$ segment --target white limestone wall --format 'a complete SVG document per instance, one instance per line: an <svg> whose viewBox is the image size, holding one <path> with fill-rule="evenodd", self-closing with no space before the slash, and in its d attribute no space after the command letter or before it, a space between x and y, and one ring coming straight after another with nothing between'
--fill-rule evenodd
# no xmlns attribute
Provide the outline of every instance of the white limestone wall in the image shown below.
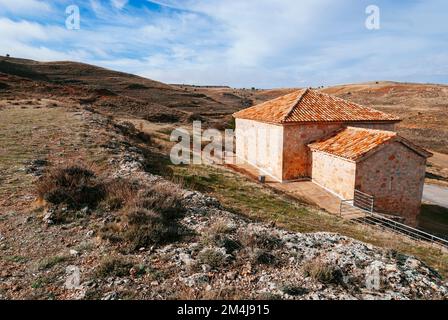
<svg viewBox="0 0 448 320"><path fill-rule="evenodd" d="M236 119L236 151L237 161L241 161L246 162L260 169L260 173L271 176L278 180L282 180L283 162L283 126L242 119Z"/></svg>

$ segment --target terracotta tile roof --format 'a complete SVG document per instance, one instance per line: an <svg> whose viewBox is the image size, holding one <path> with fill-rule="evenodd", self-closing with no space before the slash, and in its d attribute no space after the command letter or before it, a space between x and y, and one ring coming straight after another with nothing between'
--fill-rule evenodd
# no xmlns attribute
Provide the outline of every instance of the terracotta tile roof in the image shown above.
<svg viewBox="0 0 448 320"><path fill-rule="evenodd" d="M389 131L368 129L351 127L344 128L331 137L308 145L312 151L320 151L354 161L360 160L362 158L368 153L379 147L389 141L395 140L404 144L417 153L425 157L430 157L432 154L408 141L394 132Z"/></svg>
<svg viewBox="0 0 448 320"><path fill-rule="evenodd" d="M322 122L361 121L400 121L399 118L382 112L317 91L309 89L303 89L292 93L237 112L233 116L236 118L254 120L263 122L278 123Z"/></svg>

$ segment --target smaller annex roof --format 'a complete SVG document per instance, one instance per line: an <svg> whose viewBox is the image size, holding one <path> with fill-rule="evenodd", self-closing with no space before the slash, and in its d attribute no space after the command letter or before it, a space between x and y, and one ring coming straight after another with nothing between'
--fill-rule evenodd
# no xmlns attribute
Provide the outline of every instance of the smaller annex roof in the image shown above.
<svg viewBox="0 0 448 320"><path fill-rule="evenodd" d="M390 131L368 129L351 127L347 127L330 137L308 145L312 151L319 151L341 157L349 160L356 161L361 160L368 153L380 147L389 141L397 141L403 144L421 156L427 158L433 155L422 148L417 146L394 132Z"/></svg>
<svg viewBox="0 0 448 320"><path fill-rule="evenodd" d="M240 111L233 114L235 118L282 124L289 123L318 122L334 122L357 121L401 121L398 117L339 98L326 94L322 92L309 89L303 89L294 92L249 108Z"/></svg>

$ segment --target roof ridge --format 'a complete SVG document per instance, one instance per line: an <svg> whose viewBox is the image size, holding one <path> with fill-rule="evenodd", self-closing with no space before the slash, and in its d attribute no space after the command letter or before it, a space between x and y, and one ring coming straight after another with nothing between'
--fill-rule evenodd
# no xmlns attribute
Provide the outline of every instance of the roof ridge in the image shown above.
<svg viewBox="0 0 448 320"><path fill-rule="evenodd" d="M311 90L308 88L304 89L306 90L302 89L301 90L302 92L295 102L291 107L290 109L286 114L281 120L282 124L291 114L294 110L297 105L301 102L306 93L307 93Z"/></svg>
<svg viewBox="0 0 448 320"><path fill-rule="evenodd" d="M318 90L314 90L312 91L318 94L321 94L330 98L344 102L346 102L349 100L346 100L335 95L331 95L322 91ZM387 116L390 115L380 110L378 110L369 106L362 105L358 103L352 101L348 101L352 104L364 109L373 110ZM398 120L396 121L402 121L402 119L400 117L396 116L394 117Z"/></svg>
<svg viewBox="0 0 448 320"><path fill-rule="evenodd" d="M249 110L253 110L260 109L272 103L273 102L282 100L283 98L287 96L292 95L298 91L300 90L298 90L287 94L279 96L273 99L265 101L253 106L243 109L240 110L233 113L232 116L234 116L247 111Z"/></svg>
<svg viewBox="0 0 448 320"><path fill-rule="evenodd" d="M434 155L433 153L418 145L402 136L398 134L397 134L395 138L396 141L401 143L403 144L414 151L415 152L427 157L428 158L433 156Z"/></svg>
<svg viewBox="0 0 448 320"><path fill-rule="evenodd" d="M308 122L366 122L379 121L396 122L401 121L399 117L385 113L374 108L365 106L310 88L296 89L290 93L245 109L236 112L232 115L237 118L252 120L270 123L282 124Z"/></svg>
<svg viewBox="0 0 448 320"><path fill-rule="evenodd" d="M343 130L348 129L360 131L366 131L376 133L388 133L393 136L398 136L398 133L394 131L389 130L377 129L360 127L348 126L346 126Z"/></svg>

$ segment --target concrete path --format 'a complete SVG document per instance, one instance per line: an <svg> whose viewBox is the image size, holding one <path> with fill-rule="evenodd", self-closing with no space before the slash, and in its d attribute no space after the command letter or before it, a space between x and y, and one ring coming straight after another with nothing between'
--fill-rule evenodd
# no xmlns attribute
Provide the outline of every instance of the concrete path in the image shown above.
<svg viewBox="0 0 448 320"><path fill-rule="evenodd" d="M448 208L448 187L446 187L435 185L429 184L425 184L423 194L423 200L434 204Z"/></svg>
<svg viewBox="0 0 448 320"><path fill-rule="evenodd" d="M339 214L341 201L338 197L321 187L311 181L297 181L299 182L277 183L267 183L271 186L286 193L295 197L300 200L316 205L323 209L324 209L333 214Z"/></svg>
<svg viewBox="0 0 448 320"><path fill-rule="evenodd" d="M318 185L310 181L300 181L281 183L266 175L266 185L272 188L283 192L299 200L322 208L333 214L340 214L340 209L341 199ZM261 174L258 169L249 164L239 164L237 165L227 165L233 170L250 177L256 180L259 175Z"/></svg>

